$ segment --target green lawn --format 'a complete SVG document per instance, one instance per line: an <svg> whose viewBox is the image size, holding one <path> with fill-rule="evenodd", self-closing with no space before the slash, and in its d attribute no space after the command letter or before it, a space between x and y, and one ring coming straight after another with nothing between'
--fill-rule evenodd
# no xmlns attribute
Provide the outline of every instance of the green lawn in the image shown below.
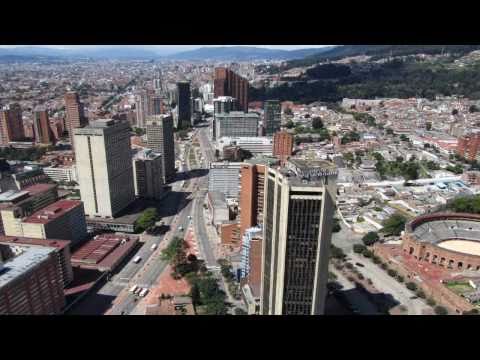
<svg viewBox="0 0 480 360"><path fill-rule="evenodd" d="M471 292L474 290L469 284L467 281L453 281L445 284L446 287L457 294L461 295L462 294L466 293Z"/></svg>

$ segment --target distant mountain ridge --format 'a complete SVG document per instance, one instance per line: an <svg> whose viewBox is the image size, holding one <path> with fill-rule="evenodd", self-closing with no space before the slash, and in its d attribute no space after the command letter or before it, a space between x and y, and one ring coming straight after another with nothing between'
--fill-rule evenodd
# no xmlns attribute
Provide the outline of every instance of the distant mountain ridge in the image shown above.
<svg viewBox="0 0 480 360"><path fill-rule="evenodd" d="M217 47L202 47L197 49L180 52L165 57L169 59L180 60L201 60L205 59L210 60L258 60L262 59L269 60L282 60L299 59L314 54L318 54L332 49L332 47L318 48L309 48L294 50L288 50L241 46L221 46Z"/></svg>
<svg viewBox="0 0 480 360"><path fill-rule="evenodd" d="M268 60L283 60L300 59L313 54L318 54L332 49L332 47L318 48L309 48L294 50L285 50L255 47L253 46L235 46L203 47L187 51L183 51L166 55L161 48L157 49L153 49L133 47L107 47L72 49L66 49L31 46L24 47L0 48L0 57L7 57L11 59L32 58L44 58L53 57L65 59L71 58L112 59L145 59L150 60L154 59L177 60L259 60L263 59Z"/></svg>
<svg viewBox="0 0 480 360"><path fill-rule="evenodd" d="M342 45L318 54L308 55L302 59L295 59L288 62L287 67L308 66L324 61L331 60L339 60L343 58L364 55L375 57L402 56L420 54L427 54L434 55L444 53L452 53L462 55L480 49L480 45Z"/></svg>

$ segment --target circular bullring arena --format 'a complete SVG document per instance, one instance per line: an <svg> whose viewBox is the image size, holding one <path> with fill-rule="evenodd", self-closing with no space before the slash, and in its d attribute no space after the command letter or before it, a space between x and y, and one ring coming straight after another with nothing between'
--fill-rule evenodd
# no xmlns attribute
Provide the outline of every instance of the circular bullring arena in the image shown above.
<svg viewBox="0 0 480 360"><path fill-rule="evenodd" d="M480 272L480 215L457 213L438 213L420 216L406 224L405 230L402 241L402 248L403 252L412 256L417 260L426 262L437 265L444 268L459 271L467 270Z"/></svg>

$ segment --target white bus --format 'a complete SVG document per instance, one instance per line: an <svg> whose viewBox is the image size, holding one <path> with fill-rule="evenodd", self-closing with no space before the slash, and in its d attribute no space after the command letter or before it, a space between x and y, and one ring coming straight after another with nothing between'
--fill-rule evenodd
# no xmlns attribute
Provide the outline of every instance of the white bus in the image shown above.
<svg viewBox="0 0 480 360"><path fill-rule="evenodd" d="M140 298L141 297L142 297L146 296L149 291L149 289L145 288L139 293Z"/></svg>
<svg viewBox="0 0 480 360"><path fill-rule="evenodd" d="M131 289L130 290L131 293L136 293L134 292L138 289L138 285L133 285Z"/></svg>
<svg viewBox="0 0 480 360"><path fill-rule="evenodd" d="M133 263L139 263L141 261L141 257L140 256L136 256L133 261L135 262Z"/></svg>

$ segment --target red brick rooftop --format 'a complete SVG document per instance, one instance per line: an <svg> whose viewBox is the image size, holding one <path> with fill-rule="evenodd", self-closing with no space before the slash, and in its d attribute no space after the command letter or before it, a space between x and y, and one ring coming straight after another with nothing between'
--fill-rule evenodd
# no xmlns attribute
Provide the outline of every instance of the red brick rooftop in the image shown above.
<svg viewBox="0 0 480 360"><path fill-rule="evenodd" d="M102 234L87 242L73 253L71 257L72 265L84 268L95 269L102 271L106 269L111 270L131 251L138 241L138 237L115 234Z"/></svg>
<svg viewBox="0 0 480 360"><path fill-rule="evenodd" d="M62 199L43 208L34 213L24 220L24 222L29 223L35 223L46 224L70 211L75 208L82 205L82 202L77 200L70 200Z"/></svg>
<svg viewBox="0 0 480 360"><path fill-rule="evenodd" d="M52 184L40 183L38 184L33 184L35 185L28 186L22 189L22 191L28 191L30 196L34 196L35 195L49 190L53 188L57 187L57 184Z"/></svg>
<svg viewBox="0 0 480 360"><path fill-rule="evenodd" d="M62 249L70 245L70 241L53 239L39 239L24 237L4 236L0 236L0 243L18 244L23 245L37 245L57 248L58 249Z"/></svg>

